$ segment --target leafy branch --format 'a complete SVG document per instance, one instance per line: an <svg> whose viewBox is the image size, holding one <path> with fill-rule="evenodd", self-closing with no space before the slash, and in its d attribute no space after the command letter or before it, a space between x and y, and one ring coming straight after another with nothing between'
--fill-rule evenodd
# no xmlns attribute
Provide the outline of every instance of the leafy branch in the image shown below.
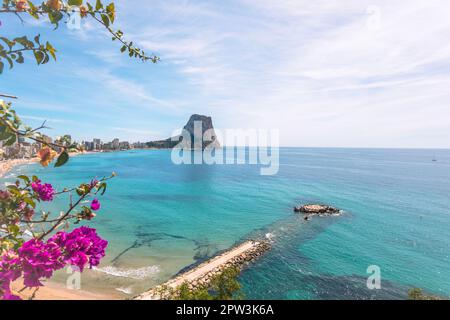
<svg viewBox="0 0 450 320"><path fill-rule="evenodd" d="M37 35L34 39L34 41L29 40L26 36L20 37L10 40L5 37L0 37L0 40L6 44L7 48L0 44L0 59L6 60L9 64L10 69L12 69L14 65L14 62L20 64L24 63L24 52L32 52L35 58L38 65L48 63L51 57L56 61L56 49L48 42L41 44L40 39L40 35ZM0 73L2 73L4 68L4 62L0 60Z"/></svg>
<svg viewBox="0 0 450 320"><path fill-rule="evenodd" d="M114 172L110 177L105 177L99 180L94 183L88 184L84 184L77 188L76 190L79 197L75 203L71 203L67 211L63 214L56 220L52 221L53 226L40 235L37 239L40 240L51 234L58 228L66 221L71 219L76 218L78 222L85 220L91 220L94 215L91 209L87 207L83 207L81 212L72 216L71 214L86 198L90 196L94 196L101 192L102 196L106 191L106 181L111 179L115 176ZM38 223L38 222L29 221L32 223ZM40 220L39 223L42 223Z"/></svg>
<svg viewBox="0 0 450 320"><path fill-rule="evenodd" d="M84 4L84 0L68 0L66 4L59 0L49 0L39 5L34 4L31 0L3 0L3 4L0 8L0 13L13 14L19 17L23 23L22 14L27 14L38 20L44 17L48 17L49 21L57 29L61 21L65 18L69 21L75 14L80 18L91 17L106 29L112 36L112 40L120 42L122 46L120 50L123 53L127 51L130 57L137 58L144 62L149 61L156 63L161 59L155 55L148 55L140 48L134 46L132 41L125 41L123 32L120 30L115 31L111 27L115 20L116 12L114 3L104 4L100 0L96 0L95 5L88 2ZM23 64L25 59L23 54L27 52L32 52L38 65L48 63L51 57L56 61L56 49L48 42L41 44L39 35L34 38L34 42L25 37L19 37L11 40L1 36L0 38L7 46L0 45L0 75L3 71L5 66L6 61L9 65L10 69L14 67L14 63Z"/></svg>

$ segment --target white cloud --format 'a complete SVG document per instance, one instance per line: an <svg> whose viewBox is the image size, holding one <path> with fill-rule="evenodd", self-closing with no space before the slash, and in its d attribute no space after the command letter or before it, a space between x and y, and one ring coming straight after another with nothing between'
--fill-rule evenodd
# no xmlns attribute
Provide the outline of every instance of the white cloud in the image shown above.
<svg viewBox="0 0 450 320"><path fill-rule="evenodd" d="M441 137L418 139L420 135L450 125L449 108L450 96L445 89L450 82L450 46L447 41L450 34L449 3L445 1L365 1L355 0L334 2L322 0L317 1L244 0L229 2L227 6L203 1L171 1L169 12L158 12L159 19L149 18L139 34L140 43L157 51L173 65L195 88L205 104L201 109L217 118L222 126L259 127L275 127L280 129L284 145L359 146L449 146L450 129ZM142 16L152 15L154 7L149 7L142 11ZM160 1L156 1L156 8L163 7Z"/></svg>
<svg viewBox="0 0 450 320"><path fill-rule="evenodd" d="M81 47L101 64L87 67L72 66L74 77L89 85L89 96L97 108L129 117L119 126L124 129L129 123L137 133L151 134L143 123L145 118L166 123L165 132L180 126L191 113L210 114L218 127L265 128L280 129L282 145L326 146L450 147L450 95L447 88L450 83L450 21L448 17L450 3L445 0L358 0L333 1L323 0L232 0L224 2L200 0L156 0L149 4L136 0L118 1L117 28L123 29L127 39L132 39L149 53L158 53L162 59L161 64L145 68L123 63L115 44ZM92 41L94 26L87 25L81 33L71 32L83 43ZM131 106L140 111L135 115L129 111ZM162 121L155 114L165 116Z"/></svg>

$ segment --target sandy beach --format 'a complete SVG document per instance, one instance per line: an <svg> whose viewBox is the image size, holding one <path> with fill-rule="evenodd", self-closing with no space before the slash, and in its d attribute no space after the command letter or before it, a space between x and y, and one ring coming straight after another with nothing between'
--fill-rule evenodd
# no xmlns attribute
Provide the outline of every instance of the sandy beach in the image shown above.
<svg viewBox="0 0 450 320"><path fill-rule="evenodd" d="M16 159L4 160L0 162L0 178L4 176L16 166L21 165L27 164L39 161L40 160L36 157L37 158L23 159Z"/></svg>
<svg viewBox="0 0 450 320"><path fill-rule="evenodd" d="M15 167L21 165L33 163L39 161L39 158L35 157L34 158L26 159L14 159L4 160L0 161L0 178L2 178L3 177ZM96 152L81 152L79 153L70 153L70 157L78 156L83 155L95 153Z"/></svg>
<svg viewBox="0 0 450 320"><path fill-rule="evenodd" d="M116 300L120 298L118 296L110 295L102 293L95 293L82 290L75 290L66 288L62 285L51 282L46 282L44 286L37 291L33 300ZM35 290L26 290L19 294L17 292L22 288L22 284L19 282L13 283L12 289L14 293L19 295L23 300L29 300Z"/></svg>

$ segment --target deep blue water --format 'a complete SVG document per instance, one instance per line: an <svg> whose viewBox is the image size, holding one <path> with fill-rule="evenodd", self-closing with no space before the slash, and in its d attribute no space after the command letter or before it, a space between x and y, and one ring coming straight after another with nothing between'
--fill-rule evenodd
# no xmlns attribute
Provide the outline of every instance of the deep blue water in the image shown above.
<svg viewBox="0 0 450 320"><path fill-rule="evenodd" d="M85 155L72 158L64 169L44 168L34 165L19 168L15 171L38 174L43 180L62 188L115 172L119 175L110 182L106 195L101 200L103 207L93 224L111 244L101 269L83 274L83 288L115 292L119 289L133 295L167 279L185 267L227 248L241 240L270 234L274 239L273 249L240 276L245 296L250 299L328 299L405 298L409 287L420 287L431 293L450 297L450 150L323 149L284 148L280 152L280 170L276 176L261 176L258 165L173 165L169 151L136 151ZM346 211L342 217L316 218L306 222L292 212L292 206L311 202L326 203ZM381 268L382 290L370 290L366 287L367 269L372 264ZM56 201L60 206L67 202L67 198Z"/></svg>

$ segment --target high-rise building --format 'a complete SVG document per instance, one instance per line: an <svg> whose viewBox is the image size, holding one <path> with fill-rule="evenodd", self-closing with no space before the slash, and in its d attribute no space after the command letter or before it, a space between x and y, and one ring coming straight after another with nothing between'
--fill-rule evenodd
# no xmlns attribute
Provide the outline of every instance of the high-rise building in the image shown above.
<svg viewBox="0 0 450 320"><path fill-rule="evenodd" d="M131 148L130 145L130 143L126 141L123 141L119 143L119 148L122 150L127 150Z"/></svg>
<svg viewBox="0 0 450 320"><path fill-rule="evenodd" d="M120 148L120 142L118 138L117 138L113 140L112 143L112 149L117 150Z"/></svg>
<svg viewBox="0 0 450 320"><path fill-rule="evenodd" d="M95 138L94 140L93 138L93 150L101 150L102 148L102 143L100 139Z"/></svg>

